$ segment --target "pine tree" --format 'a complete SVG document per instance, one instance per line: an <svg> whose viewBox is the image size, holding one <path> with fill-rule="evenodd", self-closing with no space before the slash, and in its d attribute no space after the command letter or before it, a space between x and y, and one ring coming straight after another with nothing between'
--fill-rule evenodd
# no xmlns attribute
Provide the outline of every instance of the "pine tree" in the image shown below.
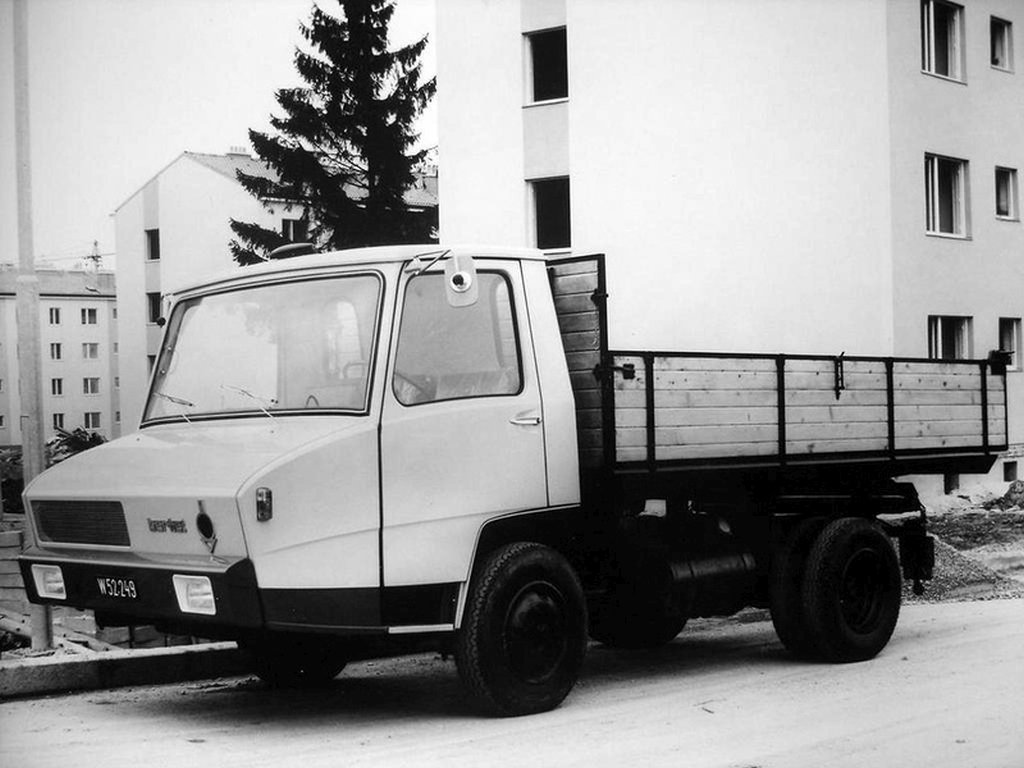
<svg viewBox="0 0 1024 768"><path fill-rule="evenodd" d="M433 241L437 223L437 208L413 211L404 203L404 194L416 180L415 168L423 162L427 151L410 152L418 137L413 124L435 93L436 79L421 83L421 56L428 38L395 50L388 50L388 25L395 9L392 0L339 0L344 15L337 19L314 5L309 24L300 24L300 32L313 51L296 50L295 66L305 86L278 90L275 98L285 114L270 119L275 135L249 130L249 138L259 158L276 173L277 179L237 172L239 183L265 204L299 208L310 239L320 249ZM289 241L279 232L232 219L230 225L237 238L229 246L238 264L256 263L270 250Z"/></svg>

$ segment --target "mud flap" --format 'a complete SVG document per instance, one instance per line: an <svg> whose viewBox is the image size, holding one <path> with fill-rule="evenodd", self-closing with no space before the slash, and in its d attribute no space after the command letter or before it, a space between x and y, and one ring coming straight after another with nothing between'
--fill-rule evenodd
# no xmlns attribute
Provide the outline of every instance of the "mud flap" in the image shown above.
<svg viewBox="0 0 1024 768"><path fill-rule="evenodd" d="M899 536L899 557L904 579L913 581L913 591L915 595L922 595L924 590L921 582L932 579L935 565L935 541L933 537L927 534L922 530L904 529Z"/></svg>

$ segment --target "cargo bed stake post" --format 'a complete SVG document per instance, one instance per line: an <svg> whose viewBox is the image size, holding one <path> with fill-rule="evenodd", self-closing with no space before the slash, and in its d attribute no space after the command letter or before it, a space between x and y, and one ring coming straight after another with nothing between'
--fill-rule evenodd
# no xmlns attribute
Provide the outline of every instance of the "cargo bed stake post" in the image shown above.
<svg viewBox="0 0 1024 768"><path fill-rule="evenodd" d="M843 357L846 351L842 351L840 355L834 358L834 369L835 381L834 385L835 397L838 400L843 389L845 389L844 372L844 364Z"/></svg>

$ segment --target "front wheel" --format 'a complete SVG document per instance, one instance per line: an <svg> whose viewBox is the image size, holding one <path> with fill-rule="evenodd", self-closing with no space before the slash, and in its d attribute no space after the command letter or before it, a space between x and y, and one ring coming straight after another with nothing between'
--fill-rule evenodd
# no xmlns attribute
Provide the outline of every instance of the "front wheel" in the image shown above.
<svg viewBox="0 0 1024 768"><path fill-rule="evenodd" d="M460 676L478 706L490 714L508 716L536 713L553 709L567 696L577 680L586 649L586 610L582 589L574 570L559 553L541 544L521 542L502 547L490 554L474 578L456 641L455 657Z"/></svg>
<svg viewBox="0 0 1024 768"><path fill-rule="evenodd" d="M843 518L829 523L820 534L810 549L802 591L804 615L811 641L822 659L834 662L854 662L872 658L884 648L894 631L899 614L901 597L901 577L898 559L889 537L872 521L859 518Z"/></svg>

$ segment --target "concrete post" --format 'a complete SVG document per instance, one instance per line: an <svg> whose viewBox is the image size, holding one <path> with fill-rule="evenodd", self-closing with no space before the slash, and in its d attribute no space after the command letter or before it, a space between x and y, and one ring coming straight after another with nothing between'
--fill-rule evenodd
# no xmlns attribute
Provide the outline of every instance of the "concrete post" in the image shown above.
<svg viewBox="0 0 1024 768"><path fill-rule="evenodd" d="M19 259L16 299L21 420L23 477L26 485L44 469L44 452L41 372L40 367L39 288L35 269L32 223L29 109L28 36L28 15L27 0L14 0L14 43L15 139ZM37 650L51 649L53 642L51 610L45 606L32 606L32 649Z"/></svg>

